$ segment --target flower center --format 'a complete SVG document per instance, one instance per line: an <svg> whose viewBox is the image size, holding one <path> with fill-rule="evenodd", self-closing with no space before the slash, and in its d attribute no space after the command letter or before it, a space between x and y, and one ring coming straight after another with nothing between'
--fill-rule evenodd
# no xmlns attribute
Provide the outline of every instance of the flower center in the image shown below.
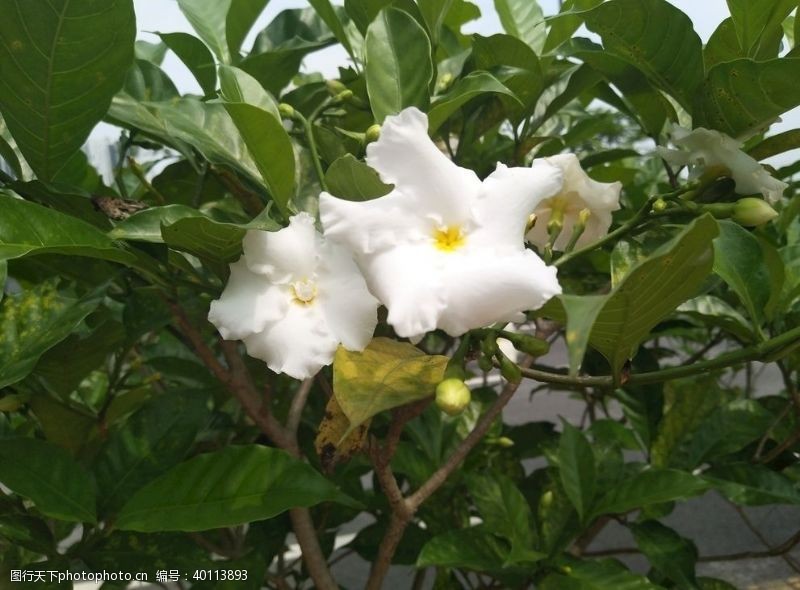
<svg viewBox="0 0 800 590"><path fill-rule="evenodd" d="M454 252L463 246L466 241L466 236L459 225L439 227L435 230L433 235L435 247L444 252Z"/></svg>
<svg viewBox="0 0 800 590"><path fill-rule="evenodd" d="M309 279L302 279L291 284L293 297L293 301L297 304L303 306L311 305L315 299L317 294L317 288L315 282Z"/></svg>

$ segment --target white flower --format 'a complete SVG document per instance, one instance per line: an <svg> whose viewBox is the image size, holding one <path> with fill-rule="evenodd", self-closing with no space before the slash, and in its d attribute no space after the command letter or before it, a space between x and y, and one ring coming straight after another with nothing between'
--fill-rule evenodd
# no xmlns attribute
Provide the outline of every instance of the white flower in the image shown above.
<svg viewBox="0 0 800 590"><path fill-rule="evenodd" d="M314 227L314 219L304 212L291 218L289 226L276 232L249 230L243 242L244 255L230 267L230 278L219 300L212 302L208 317L225 339L242 339L249 355L265 361L272 370L300 379L312 376L323 366L330 364L339 343L349 350L362 351L371 339L377 320L377 301L368 291L363 277L346 249L324 240Z"/></svg>
<svg viewBox="0 0 800 590"><path fill-rule="evenodd" d="M678 165L691 165L697 168L723 167L735 182L736 193L743 195L750 195L760 193L769 201L773 203L779 199L788 185L774 178L753 158L741 150L742 144L723 133L703 128L698 128L690 131L675 124L670 133L673 144L681 149L675 150L659 147L658 152L667 162ZM695 169L692 174L698 175Z"/></svg>
<svg viewBox="0 0 800 590"><path fill-rule="evenodd" d="M523 237L528 216L540 200L558 192L562 180L560 170L544 162L530 168L508 168L502 165L482 183L472 171L458 167L440 152L428 136L427 116L413 107L385 120L379 140L367 147L367 163L377 171L383 181L396 186L387 196L365 202L350 202L322 193L320 203L320 214L326 237L343 242L354 252L371 290L388 309L388 321L401 337L417 338L438 327L455 336L475 328L518 317L520 311L536 309L561 291L554 268L549 267L533 252L525 249Z"/></svg>
<svg viewBox="0 0 800 590"><path fill-rule="evenodd" d="M602 237L607 233L612 221L612 212L620 208L619 201L622 183L602 183L593 180L584 172L577 157L573 154L563 154L543 159L562 170L564 177L563 187L558 194L541 202L534 211L535 224L525 237L531 242L541 248L549 242L548 223L555 216L562 220L563 229L553 245L553 249L563 251L572 236L573 228L579 218L581 211L588 210L589 214L584 230L577 242L576 247L584 246Z"/></svg>

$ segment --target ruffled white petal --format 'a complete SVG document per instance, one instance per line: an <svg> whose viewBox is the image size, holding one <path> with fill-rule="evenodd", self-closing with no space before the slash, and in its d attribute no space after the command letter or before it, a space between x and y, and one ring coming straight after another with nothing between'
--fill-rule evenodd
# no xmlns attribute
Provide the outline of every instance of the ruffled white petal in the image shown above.
<svg viewBox="0 0 800 590"><path fill-rule="evenodd" d="M348 350L361 351L368 345L372 338L377 321L377 310L379 303L368 290L363 276L347 250L337 244L327 243L321 249L320 264L318 271L319 294L318 301L331 334Z"/></svg>
<svg viewBox="0 0 800 590"><path fill-rule="evenodd" d="M470 245L484 245L488 247L507 246L520 251L524 248L523 238L529 216L540 202L555 195L562 189L563 175L560 169L544 161L535 161L530 168L510 168L498 163L497 169L483 181L483 189L474 207L476 228L469 237Z"/></svg>
<svg viewBox="0 0 800 590"><path fill-rule="evenodd" d="M367 163L378 172L383 182L395 184L395 189L413 202L413 206L419 215L432 219L435 223L446 225L467 223L470 216L470 204L480 191L481 182L473 171L459 167L440 151L428 136L428 120L426 115L414 107L405 109L399 115L387 117L382 127L379 140L369 145L367 149Z"/></svg>
<svg viewBox="0 0 800 590"><path fill-rule="evenodd" d="M743 151L741 143L718 131L699 128L690 131L679 126L674 126L670 133L672 141L680 150L671 150L664 148L658 148L658 153L670 163L681 165L689 164L695 167L702 168L720 166L726 169L735 183L736 192L742 195L762 194L767 200L774 203L780 198L788 185L772 176L753 158Z"/></svg>
<svg viewBox="0 0 800 590"><path fill-rule="evenodd" d="M419 337L436 328L439 316L447 303L443 286L444 254L439 253L428 243L398 246L373 255L367 258L362 265L370 290L388 309L387 321L399 336L409 338Z"/></svg>
<svg viewBox="0 0 800 590"><path fill-rule="evenodd" d="M308 213L301 213L292 217L288 227L272 232L249 230L243 241L243 250L248 267L254 272L262 273L270 277L273 282L282 283L311 277L317 264L316 253L320 238L314 226L314 220Z"/></svg>
<svg viewBox="0 0 800 590"><path fill-rule="evenodd" d="M243 256L236 262L230 265L230 278L220 298L211 303L208 319L218 330L224 339L240 339L262 330L266 324L283 316L288 306L288 298L286 287L274 285L266 276L250 271Z"/></svg>
<svg viewBox="0 0 800 590"><path fill-rule="evenodd" d="M371 253L404 241L417 241L427 234L430 222L419 217L414 208L414 202L396 190L387 195L370 201L356 202L340 199L324 192L320 195L320 218L326 237L347 246L352 251L358 253Z"/></svg>
<svg viewBox="0 0 800 590"><path fill-rule="evenodd" d="M561 154L544 159L549 163L558 167L564 175L563 193L576 192L593 213L601 211L611 212L620 209L619 200L622 186L620 182L606 183L595 181L582 169L579 158L574 154Z"/></svg>
<svg viewBox="0 0 800 590"><path fill-rule="evenodd" d="M267 325L264 330L246 337L244 341L248 354L266 362L270 369L278 373L283 373L297 379L305 379L314 375L323 367L331 363L338 345L337 341L328 328L320 306L291 304L283 317Z"/></svg>
<svg viewBox="0 0 800 590"><path fill-rule="evenodd" d="M519 312L538 309L552 297L561 293L555 268L547 266L536 254L529 250L509 255L496 256L488 250L478 253L473 252L454 257L447 269L445 281L445 291L447 304L440 317L439 326L452 336L458 336L469 330L515 319Z"/></svg>

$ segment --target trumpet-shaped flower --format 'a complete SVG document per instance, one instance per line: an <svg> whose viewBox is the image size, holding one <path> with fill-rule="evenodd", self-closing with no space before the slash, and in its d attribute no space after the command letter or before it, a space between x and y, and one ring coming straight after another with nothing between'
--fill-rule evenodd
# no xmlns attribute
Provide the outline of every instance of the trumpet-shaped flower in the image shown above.
<svg viewBox="0 0 800 590"><path fill-rule="evenodd" d="M455 336L475 328L518 317L520 311L536 309L560 291L555 269L547 266L534 252L525 249L523 237L528 216L540 201L559 192L563 176L555 166L542 162L531 168L508 168L501 165L482 183L472 171L456 166L428 138L427 116L413 107L385 120L379 140L367 147L367 163L377 171L384 182L395 184L394 190L384 197L364 202L348 202L323 193L320 202L320 214L326 237L345 243L354 253L371 290L388 309L387 320L401 337L417 338L438 327Z"/></svg>
<svg viewBox="0 0 800 590"><path fill-rule="evenodd" d="M291 218L289 226L276 232L249 230L243 242L244 255L230 266L230 278L220 298L212 303L208 317L225 339L242 339L249 355L265 361L272 370L300 379L312 376L323 366L330 364L339 344L350 350L363 350L371 339L377 320L377 301L368 291L361 273L347 250L326 240L315 230L313 218L304 212Z"/></svg>
<svg viewBox="0 0 800 590"><path fill-rule="evenodd" d="M579 247L591 243L607 233L612 221L612 212L620 208L619 202L621 187L621 182L605 183L594 181L584 172L577 157L573 154L563 154L545 158L545 161L559 168L563 172L564 180L562 189L554 196L542 201L534 211L535 223L526 236L529 241L539 247L544 247L550 239L548 227L551 221L558 221L562 228L553 245L554 250L564 250L570 239L577 223L584 224L584 228L575 245Z"/></svg>
<svg viewBox="0 0 800 590"><path fill-rule="evenodd" d="M741 150L742 144L727 135L714 130L698 128L691 131L676 125L670 132L672 143L680 149L675 150L659 147L658 152L667 162L678 165L690 165L695 168L692 175L698 175L699 169L721 167L734 180L736 192L742 195L762 194L767 200L773 203L779 199L788 185L772 177L767 170L752 157Z"/></svg>

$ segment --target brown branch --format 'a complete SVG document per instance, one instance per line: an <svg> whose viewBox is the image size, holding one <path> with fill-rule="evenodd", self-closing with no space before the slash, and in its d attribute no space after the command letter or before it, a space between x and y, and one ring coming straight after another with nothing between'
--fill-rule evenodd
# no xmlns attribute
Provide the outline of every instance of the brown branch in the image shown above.
<svg viewBox="0 0 800 590"><path fill-rule="evenodd" d="M302 414L314 383L314 378L310 378L303 381L299 387L292 401L288 415L286 428L291 433L296 435L302 418Z"/></svg>
<svg viewBox="0 0 800 590"><path fill-rule="evenodd" d="M240 354L236 343L222 340L221 344L228 366L227 368L220 362L212 349L208 346L200 333L191 322L182 308L176 302L170 301L168 303L180 330L191 344L199 358L240 403L249 417L275 444L296 458L302 457L295 433L282 426L272 414L262 395L258 391ZM322 551L309 509L305 508L294 508L289 511L293 529L302 553L303 559L316 587L320 590L337 590L338 586L332 576L325 557ZM302 407L297 411L302 412Z"/></svg>

